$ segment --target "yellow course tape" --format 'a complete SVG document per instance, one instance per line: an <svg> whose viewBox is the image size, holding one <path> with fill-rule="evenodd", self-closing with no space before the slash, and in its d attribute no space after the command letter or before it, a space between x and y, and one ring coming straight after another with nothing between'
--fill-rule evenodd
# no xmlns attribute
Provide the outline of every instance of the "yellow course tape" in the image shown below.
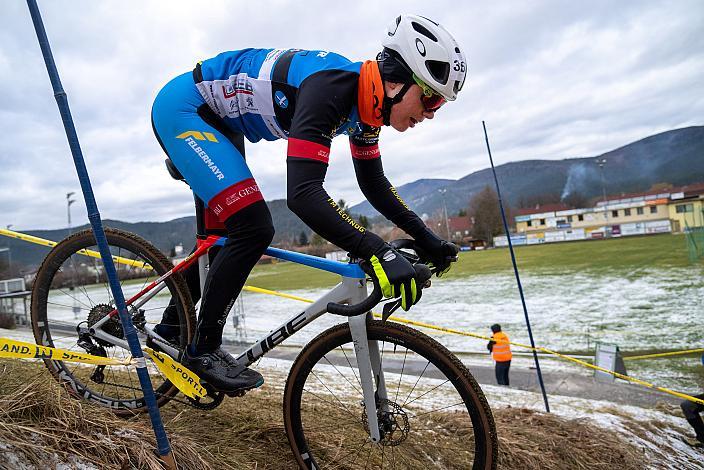
<svg viewBox="0 0 704 470"><path fill-rule="evenodd" d="M130 360L125 361L116 359L79 353L72 351L48 347L4 338L0 338L0 357L8 358L31 359L48 359L99 365L130 365Z"/></svg>
<svg viewBox="0 0 704 470"><path fill-rule="evenodd" d="M191 398L201 397L205 397L207 393L205 389L200 385L200 378L194 373L181 364L175 361L168 355L155 351L150 348L145 348L144 350L154 362L158 369L185 395Z"/></svg>
<svg viewBox="0 0 704 470"><path fill-rule="evenodd" d="M56 246L58 243L53 241L5 229L0 229L0 235L2 235L45 246L52 247ZM148 264L127 258L112 255L112 259L116 262L122 264L150 270L153 268ZM83 249L76 253L91 257L101 259L101 254L97 251Z"/></svg>
<svg viewBox="0 0 704 470"><path fill-rule="evenodd" d="M25 359L44 359L69 362L73 362L94 365L103 365L126 366L133 365L136 361L132 358L124 360L113 358L98 356L24 342L0 337L0 358ZM204 397L207 393L200 383L199 377L184 366L172 359L166 355L145 347L145 351L165 377L170 381L185 395L192 398Z"/></svg>
<svg viewBox="0 0 704 470"><path fill-rule="evenodd" d="M699 349L694 349L678 351L669 352L652 354L635 356L628 356L622 358L625 360L634 360L649 359L654 358L671 356L684 355L698 353L704 353L704 347Z"/></svg>
<svg viewBox="0 0 704 470"><path fill-rule="evenodd" d="M243 289L252 292L281 297L299 301L308 303L312 303L314 301L300 297L282 293L275 291L270 290L246 285Z"/></svg>

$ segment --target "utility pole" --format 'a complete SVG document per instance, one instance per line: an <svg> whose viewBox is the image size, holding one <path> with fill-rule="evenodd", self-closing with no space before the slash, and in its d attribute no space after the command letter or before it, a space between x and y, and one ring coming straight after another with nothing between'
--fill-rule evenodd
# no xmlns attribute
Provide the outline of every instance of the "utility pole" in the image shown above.
<svg viewBox="0 0 704 470"><path fill-rule="evenodd" d="M607 162L606 158L600 158L596 160L596 162L600 169L603 202L604 206L604 218L605 216L604 236L606 237L610 236L610 231L608 227L608 218L607 203L605 185L604 170L604 166Z"/></svg>
<svg viewBox="0 0 704 470"><path fill-rule="evenodd" d="M446 240L451 241L451 239L448 218L446 205L445 194L447 190L444 188L442 189L438 189L442 197L443 207L444 219L446 231Z"/></svg>
<svg viewBox="0 0 704 470"><path fill-rule="evenodd" d="M8 275L11 279L12 275L12 267L11 250L8 243L7 251L8 255ZM10 230L13 225L14 224L7 224L6 227L7 230Z"/></svg>
<svg viewBox="0 0 704 470"><path fill-rule="evenodd" d="M67 193L66 194L67 207L68 229L68 235L71 235L71 217L70 206L76 201L70 198L76 193L74 192L69 192Z"/></svg>

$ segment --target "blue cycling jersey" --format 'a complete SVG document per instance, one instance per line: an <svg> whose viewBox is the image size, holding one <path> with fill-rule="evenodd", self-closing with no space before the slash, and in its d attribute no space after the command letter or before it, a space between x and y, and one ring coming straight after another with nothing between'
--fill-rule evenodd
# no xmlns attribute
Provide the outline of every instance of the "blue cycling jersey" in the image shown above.
<svg viewBox="0 0 704 470"><path fill-rule="evenodd" d="M354 90L362 62L353 62L336 53L324 51L269 49L244 49L244 50L225 52L198 64L195 73L197 88L206 103L227 126L244 134L252 143L261 139L272 140L289 137L291 121L299 105L305 106L309 103L299 103L303 97L298 95L299 90L306 86L305 82L314 74L326 73L334 75L338 82L308 94L312 98L316 97L311 104L319 105L326 90L331 88L340 96ZM356 102L348 109L339 109L332 113L330 122L321 124L324 128L319 130L329 137L342 134L353 135L362 133L362 124L359 119ZM346 100L340 99L339 103L344 104Z"/></svg>

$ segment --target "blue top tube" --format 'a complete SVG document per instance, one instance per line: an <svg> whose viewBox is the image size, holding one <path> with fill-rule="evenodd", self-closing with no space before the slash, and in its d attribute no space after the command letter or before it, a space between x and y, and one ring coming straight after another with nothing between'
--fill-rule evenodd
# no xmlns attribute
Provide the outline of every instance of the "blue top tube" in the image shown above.
<svg viewBox="0 0 704 470"><path fill-rule="evenodd" d="M334 261L319 257L272 247L268 247L264 254L280 259L285 260L338 274L345 277L364 279L366 275L359 265L355 263L346 263ZM220 246L224 245L226 238L221 236L215 244Z"/></svg>

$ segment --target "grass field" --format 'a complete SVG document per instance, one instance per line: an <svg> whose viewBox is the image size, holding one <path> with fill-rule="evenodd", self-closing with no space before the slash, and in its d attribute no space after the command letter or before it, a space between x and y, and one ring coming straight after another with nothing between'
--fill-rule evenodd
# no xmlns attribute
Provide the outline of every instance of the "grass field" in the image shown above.
<svg viewBox="0 0 704 470"><path fill-rule="evenodd" d="M525 246L515 247L519 270L539 271L551 274L566 272L588 271L592 273L622 274L632 276L642 269L659 268L673 268L690 266L685 238L682 234L663 234L657 235ZM257 287L286 290L324 287L337 283L338 276L292 263L278 263L270 265L258 265L250 277L248 283ZM462 252L458 262L448 274L448 279L513 271L508 248L501 248L482 251Z"/></svg>

